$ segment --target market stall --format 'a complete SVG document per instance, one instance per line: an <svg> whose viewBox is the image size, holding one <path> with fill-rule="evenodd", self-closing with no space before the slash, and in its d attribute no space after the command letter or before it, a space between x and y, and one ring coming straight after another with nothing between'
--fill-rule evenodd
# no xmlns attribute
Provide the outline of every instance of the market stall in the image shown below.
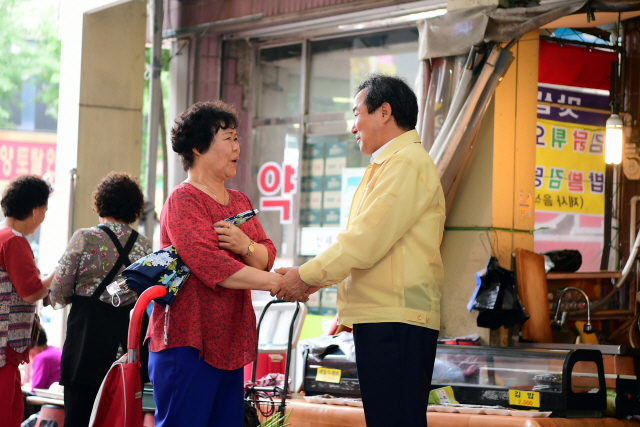
<svg viewBox="0 0 640 427"><path fill-rule="evenodd" d="M640 426L640 421L632 420L620 420L613 418L585 418L575 419L553 418L539 418L504 416L456 414L429 412L428 421L430 427L482 427L486 426L497 427L505 426L522 427L633 427ZM295 396L287 405L287 410L291 412L289 419L292 427L366 427L364 413L361 408L315 404L305 402L300 396Z"/></svg>
<svg viewBox="0 0 640 427"><path fill-rule="evenodd" d="M439 345L431 385L429 425L523 425L523 419L531 420L531 425L640 425L640 421L622 421L621 418L640 415L640 390L634 366L640 359L640 351L629 347L547 344L523 344L519 347L492 347L461 345ZM343 338L334 338L323 351L318 345L310 347L306 353L305 374L303 388L306 395L293 398L286 406L294 411L290 419L292 426L352 426L365 425L362 409L351 404L358 402L359 392L355 363Z"/></svg>

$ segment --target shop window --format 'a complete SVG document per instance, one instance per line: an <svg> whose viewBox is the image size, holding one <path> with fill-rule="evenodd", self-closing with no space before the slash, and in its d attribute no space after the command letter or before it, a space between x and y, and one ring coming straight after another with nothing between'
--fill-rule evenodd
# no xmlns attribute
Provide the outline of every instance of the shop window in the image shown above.
<svg viewBox="0 0 640 427"><path fill-rule="evenodd" d="M338 233L346 228L352 197L370 161L370 156L361 154L351 131L353 120L353 96L358 85L368 74L376 72L404 77L410 85L414 84L420 64L417 60L418 34L417 30L409 28L374 34L350 36L344 38L316 41L310 44L311 60L310 64L308 120L305 124L305 138L301 171L300 224L300 245L298 251L301 262L321 252L334 241Z"/></svg>
<svg viewBox="0 0 640 427"><path fill-rule="evenodd" d="M303 68L302 44L261 48L258 55L251 161L256 184L249 189L250 198L260 211L260 222L278 250L277 266L300 265L329 246L340 231L346 228L352 197L370 161L370 156L362 155L351 132L353 117L352 109L354 92L361 80L373 72L400 75L413 87L419 68L418 53L418 32L414 27L377 33L309 42L308 87L302 88L301 72ZM325 289L313 295L308 304L309 313L330 316L335 314L336 289ZM307 93L307 114L301 121L302 93Z"/></svg>
<svg viewBox="0 0 640 427"><path fill-rule="evenodd" d="M387 74L396 74L406 79L410 86L413 86L419 69L419 63L417 59L418 41L418 29L411 28L366 35L360 35L337 39L323 40L311 43L311 69L309 114L337 112L351 114L351 98L356 87L369 73L376 72ZM318 120L319 116L310 118ZM349 119L352 117L348 116L343 118Z"/></svg>
<svg viewBox="0 0 640 427"><path fill-rule="evenodd" d="M293 266L295 262L295 252L297 199L300 121L300 76L302 65L300 44L260 49L257 75L258 83L256 93L256 115L253 120L253 140L251 156L253 183L248 189L249 196L255 206L260 210L259 219L267 235L273 242L278 252L275 266Z"/></svg>
<svg viewBox="0 0 640 427"><path fill-rule="evenodd" d="M260 82L259 89L256 94L258 99L257 108L257 118L272 118L299 117L300 111L300 86L301 58L302 48L300 44L264 49L260 50L259 69L258 78Z"/></svg>

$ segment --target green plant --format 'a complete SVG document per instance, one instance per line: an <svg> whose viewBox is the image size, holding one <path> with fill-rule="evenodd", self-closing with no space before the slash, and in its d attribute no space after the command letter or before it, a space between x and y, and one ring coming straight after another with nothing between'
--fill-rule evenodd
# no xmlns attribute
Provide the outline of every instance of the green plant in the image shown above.
<svg viewBox="0 0 640 427"><path fill-rule="evenodd" d="M290 423L286 423L292 411L292 410L284 416L280 412L276 412L261 424L260 423L260 427L283 427L291 425Z"/></svg>

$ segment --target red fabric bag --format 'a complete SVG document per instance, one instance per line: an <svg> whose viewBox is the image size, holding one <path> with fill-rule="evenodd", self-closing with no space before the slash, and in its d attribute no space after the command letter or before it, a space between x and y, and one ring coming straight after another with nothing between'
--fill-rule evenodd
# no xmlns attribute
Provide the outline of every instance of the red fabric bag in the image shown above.
<svg viewBox="0 0 640 427"><path fill-rule="evenodd" d="M143 427L142 399L142 389L140 377L139 346L141 324L144 311L149 302L166 294L166 288L162 286L154 286L141 293L131 313L128 335L128 354L123 356L112 365L101 385L92 410L89 427Z"/></svg>
<svg viewBox="0 0 640 427"><path fill-rule="evenodd" d="M89 424L90 427L141 427L143 423L142 400L142 389L140 379L140 371L137 363L128 363L126 354L112 365L99 390L92 412Z"/></svg>

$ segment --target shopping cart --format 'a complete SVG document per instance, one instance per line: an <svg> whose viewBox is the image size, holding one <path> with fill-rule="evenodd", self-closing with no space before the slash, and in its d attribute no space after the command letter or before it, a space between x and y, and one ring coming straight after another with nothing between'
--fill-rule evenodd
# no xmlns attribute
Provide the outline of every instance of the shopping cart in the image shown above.
<svg viewBox="0 0 640 427"><path fill-rule="evenodd" d="M130 321L128 333L128 352L113 364L102 383L95 401L88 427L143 427L142 394L140 375L139 347L141 327L144 312L149 302L156 298L163 297L166 293L166 288L162 286L153 286L141 294L130 314Z"/></svg>
<svg viewBox="0 0 640 427"><path fill-rule="evenodd" d="M296 302L295 310L290 323L287 343L284 379L281 386L260 386L256 384L257 357L260 351L260 342L256 347L256 360L253 364L250 386L246 387L245 396L245 401L255 408L265 418L272 416L277 412L281 417L285 416L286 397L289 391L289 376L291 361L292 345L294 337L294 329L299 312L301 307L300 303ZM257 335L260 339L260 329L267 310L274 304L286 303L286 301L278 300L270 300L265 306L261 313L257 326Z"/></svg>

